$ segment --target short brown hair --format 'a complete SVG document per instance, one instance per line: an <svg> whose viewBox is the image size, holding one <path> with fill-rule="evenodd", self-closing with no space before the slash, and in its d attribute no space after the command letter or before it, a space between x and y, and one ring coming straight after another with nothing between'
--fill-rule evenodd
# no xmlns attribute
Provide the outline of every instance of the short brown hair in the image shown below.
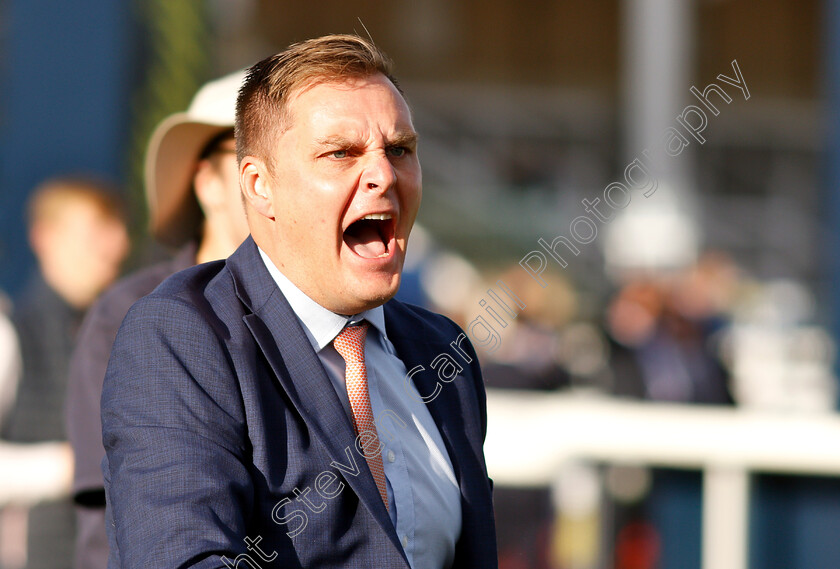
<svg viewBox="0 0 840 569"><path fill-rule="evenodd" d="M295 89L316 83L328 82L367 77L378 74L385 75L402 94L401 89L392 74L392 61L370 41L355 35L329 35L293 44L283 51L262 60L248 69L237 99L235 128L238 160L250 154L266 159L269 167L273 167L271 157L267 150L269 141L287 118L285 106L289 96Z"/></svg>
<svg viewBox="0 0 840 569"><path fill-rule="evenodd" d="M39 185L29 197L27 210L29 227L42 222L51 223L57 220L70 202L87 202L95 206L104 216L125 222L126 216L124 205L115 188L110 184L96 178L84 175L70 175L49 179Z"/></svg>

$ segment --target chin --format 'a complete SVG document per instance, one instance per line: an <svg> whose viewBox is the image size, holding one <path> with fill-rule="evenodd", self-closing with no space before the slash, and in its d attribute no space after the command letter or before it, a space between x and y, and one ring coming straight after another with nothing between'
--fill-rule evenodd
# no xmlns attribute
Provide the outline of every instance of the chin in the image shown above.
<svg viewBox="0 0 840 569"><path fill-rule="evenodd" d="M357 291L355 302L353 303L351 315L380 306L384 304L396 295L399 288L400 280L399 275L394 283L390 283L386 286L369 287L369 283L364 283Z"/></svg>
<svg viewBox="0 0 840 569"><path fill-rule="evenodd" d="M382 294L367 296L362 302L363 307L355 312L367 310L383 305L394 297L397 291L393 290Z"/></svg>

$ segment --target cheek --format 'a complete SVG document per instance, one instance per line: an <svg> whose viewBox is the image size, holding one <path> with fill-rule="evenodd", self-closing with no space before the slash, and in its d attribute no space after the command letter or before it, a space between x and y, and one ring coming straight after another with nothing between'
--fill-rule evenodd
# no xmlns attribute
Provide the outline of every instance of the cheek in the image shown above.
<svg viewBox="0 0 840 569"><path fill-rule="evenodd" d="M398 174L400 183L406 200L412 203L419 203L422 192L422 173L418 162L415 161L405 165Z"/></svg>
<svg viewBox="0 0 840 569"><path fill-rule="evenodd" d="M331 235L340 230L342 222L356 186L353 180L348 179L340 182L336 181L323 182L311 185L310 198L305 205L309 208L309 220L322 231L329 231Z"/></svg>
<svg viewBox="0 0 840 569"><path fill-rule="evenodd" d="M66 252L81 263L89 263L91 258L99 258L101 249L106 246L106 237L98 229L93 220L89 225L83 226L76 226L64 236L64 240L61 245Z"/></svg>
<svg viewBox="0 0 840 569"><path fill-rule="evenodd" d="M127 254L130 246L127 230L120 228L114 228L106 232L109 234L107 238L110 245L108 252L111 259L117 264L119 264Z"/></svg>
<svg viewBox="0 0 840 569"><path fill-rule="evenodd" d="M409 186L405 186L402 192L401 199L406 221L413 222L418 212L420 206L422 195L422 190L418 179L418 182Z"/></svg>
<svg viewBox="0 0 840 569"><path fill-rule="evenodd" d="M312 258L321 256L325 247L334 240L335 230L335 222L329 212L324 209L330 205L321 203L313 199L304 200L298 199L288 199L280 202L277 225L278 237L290 251L298 251L301 257Z"/></svg>
<svg viewBox="0 0 840 569"><path fill-rule="evenodd" d="M118 267L123 257L126 250L117 235L102 235L102 241L95 245L92 245L84 254L86 264L90 266L97 266L104 270ZM104 239L109 239L106 245Z"/></svg>
<svg viewBox="0 0 840 569"><path fill-rule="evenodd" d="M278 178L278 186L283 189L276 194L278 218L278 230L303 247L316 254L326 252L317 249L324 248L334 249L337 241L341 242L341 227L347 208L357 184L357 176L353 172L314 168L283 172Z"/></svg>

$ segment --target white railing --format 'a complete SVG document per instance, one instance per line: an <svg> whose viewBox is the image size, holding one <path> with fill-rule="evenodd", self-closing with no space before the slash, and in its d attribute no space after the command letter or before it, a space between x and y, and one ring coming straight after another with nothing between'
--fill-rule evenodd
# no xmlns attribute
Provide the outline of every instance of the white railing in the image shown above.
<svg viewBox="0 0 840 569"><path fill-rule="evenodd" d="M832 413L812 414L785 414L733 408L633 402L557 393L488 390L488 431L485 450L489 473L497 484L522 487L550 485L563 464L569 461L585 461L698 469L704 472L703 495L703 569L747 569L749 472L764 472L812 475L840 475L840 416Z"/></svg>
<svg viewBox="0 0 840 569"><path fill-rule="evenodd" d="M52 442L25 444L17 444L0 441L0 508L8 504L28 506L44 501L67 497L70 495L73 473L73 455L68 443Z"/></svg>

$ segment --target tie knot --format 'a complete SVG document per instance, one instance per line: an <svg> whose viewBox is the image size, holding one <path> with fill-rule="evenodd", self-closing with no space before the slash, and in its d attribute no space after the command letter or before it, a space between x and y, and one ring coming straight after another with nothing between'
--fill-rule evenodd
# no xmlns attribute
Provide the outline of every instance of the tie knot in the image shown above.
<svg viewBox="0 0 840 569"><path fill-rule="evenodd" d="M333 342L335 349L347 363L363 363L365 358L364 353L364 342L369 325L366 321L359 324L347 326L337 335Z"/></svg>

